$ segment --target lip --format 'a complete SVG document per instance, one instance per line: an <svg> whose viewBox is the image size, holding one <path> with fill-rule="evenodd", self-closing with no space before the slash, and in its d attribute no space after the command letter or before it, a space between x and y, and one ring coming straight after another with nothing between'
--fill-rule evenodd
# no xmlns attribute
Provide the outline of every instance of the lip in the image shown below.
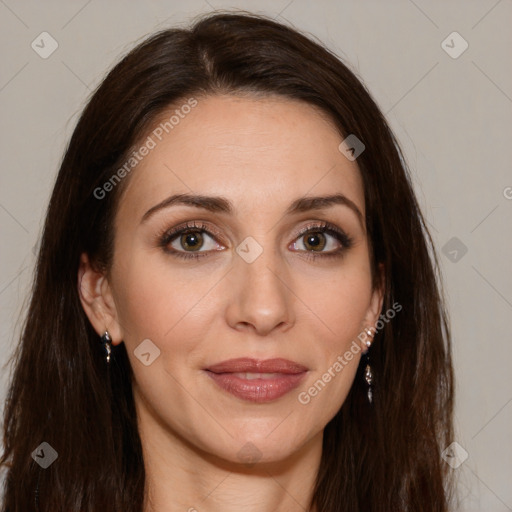
<svg viewBox="0 0 512 512"><path fill-rule="evenodd" d="M298 363L285 359L280 358L264 360L260 360L248 358L239 358L221 362L205 369L206 373L219 387L242 400L259 403L269 402L278 399L297 387L307 374L308 368Z"/></svg>

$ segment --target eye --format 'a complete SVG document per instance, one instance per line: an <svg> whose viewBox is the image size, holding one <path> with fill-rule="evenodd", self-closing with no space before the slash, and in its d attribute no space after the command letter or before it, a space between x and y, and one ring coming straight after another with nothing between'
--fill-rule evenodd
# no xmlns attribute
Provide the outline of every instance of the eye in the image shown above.
<svg viewBox="0 0 512 512"><path fill-rule="evenodd" d="M165 232L160 240L160 245L168 252L179 257L188 258L198 258L206 255L209 251L224 247L215 241L215 237L204 224L197 225L193 223L181 227L175 228Z"/></svg>
<svg viewBox="0 0 512 512"><path fill-rule="evenodd" d="M346 250L351 247L353 242L351 238L336 226L328 222L324 222L320 224L308 226L299 233L297 241L293 243L291 247L301 252L307 252L309 257L315 258L318 257L333 257L340 256Z"/></svg>
<svg viewBox="0 0 512 512"><path fill-rule="evenodd" d="M159 238L159 244L165 252L178 257L188 259L208 256L210 252L225 248L215 240L221 236L212 233L206 225L192 222L166 231ZM324 258L341 256L348 249L352 246L353 240L338 227L328 222L307 226L296 235L296 240L289 247L298 252L303 253L305 257L313 259L320 257Z"/></svg>

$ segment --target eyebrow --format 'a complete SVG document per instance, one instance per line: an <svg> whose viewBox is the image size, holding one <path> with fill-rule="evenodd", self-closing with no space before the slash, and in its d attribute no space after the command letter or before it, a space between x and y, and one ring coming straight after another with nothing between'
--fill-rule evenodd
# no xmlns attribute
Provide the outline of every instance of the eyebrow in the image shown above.
<svg viewBox="0 0 512 512"><path fill-rule="evenodd" d="M216 213L233 214L235 209L231 201L221 196L211 196L188 194L177 194L170 196L148 210L141 219L141 223L145 222L158 211L177 205L182 205L195 207ZM344 205L351 209L356 215L364 230L364 220L361 212L354 202L341 193L323 196L308 196L299 198L292 202L286 211L284 215L291 215L311 211L325 209L337 205Z"/></svg>

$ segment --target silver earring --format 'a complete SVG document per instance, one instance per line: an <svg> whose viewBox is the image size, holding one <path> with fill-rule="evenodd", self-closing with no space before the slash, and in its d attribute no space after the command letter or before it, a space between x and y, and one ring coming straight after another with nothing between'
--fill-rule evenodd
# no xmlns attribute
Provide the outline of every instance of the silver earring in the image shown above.
<svg viewBox="0 0 512 512"><path fill-rule="evenodd" d="M369 349L371 345L371 341L367 339L366 341L367 349L365 353L366 360L366 364L364 377L368 386L368 390L367 394L370 405L373 399L373 392L372 387L373 377L371 368L370 363L369 353ZM366 333L369 337L372 334L370 329L366 329Z"/></svg>
<svg viewBox="0 0 512 512"><path fill-rule="evenodd" d="M112 350L112 346L111 344L112 340L108 331L105 331L101 338L101 341L100 341L103 345L106 355L106 361L108 365L110 362L110 358Z"/></svg>

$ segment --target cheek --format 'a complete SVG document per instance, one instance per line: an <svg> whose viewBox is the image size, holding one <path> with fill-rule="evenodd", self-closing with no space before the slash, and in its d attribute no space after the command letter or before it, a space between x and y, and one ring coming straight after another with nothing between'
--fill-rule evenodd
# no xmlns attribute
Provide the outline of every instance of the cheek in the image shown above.
<svg viewBox="0 0 512 512"><path fill-rule="evenodd" d="M227 304L237 299L232 296L240 288L222 283L223 276L229 276L226 270L204 263L192 268L184 268L181 272L175 260L167 262L165 257L142 254L133 256L127 261L120 261L114 273L116 294L115 298L118 317L125 334L125 343L132 346L147 338L154 339L157 344L168 345L181 334L180 347L185 349L188 342L193 346L203 333L204 324L213 321ZM343 350L343 343L357 335L363 327L361 323L368 307L371 294L371 282L370 271L363 258L353 257L340 265L337 270L311 271L311 267L298 267L292 274L288 275L290 288L297 297L294 314L297 324L309 324L308 331L316 325L320 336L326 340L323 344L325 351Z"/></svg>
<svg viewBox="0 0 512 512"><path fill-rule="evenodd" d="M326 342L324 348L328 350L342 350L346 342L350 343L353 337L357 336L365 326L364 321L369 306L372 293L369 268L363 265L347 266L337 272L325 273L314 278L300 278L296 281L297 285L297 295L303 300L305 312L310 311L313 319L319 324L320 332L324 333Z"/></svg>
<svg viewBox="0 0 512 512"><path fill-rule="evenodd" d="M317 280L318 286L312 287L310 283L304 282L304 288L298 294L307 298L305 312L309 308L312 312L310 327L315 323L318 327L318 336L314 337L315 343L310 353L315 355L315 370L305 386L300 389L297 399L304 412L312 418L319 428L324 426L339 410L351 388L359 363L362 351L360 336L366 326L364 322L371 298L371 274L368 266L355 264L345 267L338 272ZM309 333L314 334L314 329L306 329Z"/></svg>
<svg viewBox="0 0 512 512"><path fill-rule="evenodd" d="M201 319L205 314L205 299L212 286L212 277L202 270L184 272L176 271L176 265L166 265L165 258L148 258L146 254L145 257L131 259L129 263L121 262L115 274L115 299L119 321L123 329L125 343L133 348L144 339L149 338L162 348L168 345L181 334L180 347L185 348L187 341L195 339L194 330L200 331Z"/></svg>
<svg viewBox="0 0 512 512"><path fill-rule="evenodd" d="M359 361L359 355L355 355L350 361L346 361L343 356L344 351L332 357L328 365L320 371L314 374L314 378L310 379L307 385L300 389L297 395L297 401L300 412L303 416L311 419L314 424L312 429L321 430L337 413L344 402L351 388L357 369ZM343 364L339 361L344 361Z"/></svg>

